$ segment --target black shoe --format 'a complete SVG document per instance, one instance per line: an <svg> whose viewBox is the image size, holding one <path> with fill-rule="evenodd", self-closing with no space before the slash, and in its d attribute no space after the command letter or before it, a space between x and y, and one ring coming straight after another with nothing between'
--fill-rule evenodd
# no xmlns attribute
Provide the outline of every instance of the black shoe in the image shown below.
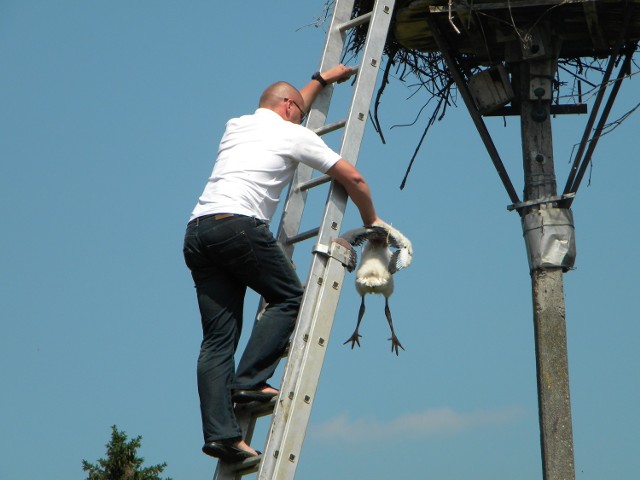
<svg viewBox="0 0 640 480"><path fill-rule="evenodd" d="M252 453L234 446L233 444L220 441L213 441L205 444L202 448L203 452L208 455L219 459L224 462L233 463L239 462L256 456ZM258 456L262 452L257 452Z"/></svg>
<svg viewBox="0 0 640 480"><path fill-rule="evenodd" d="M271 399L277 396L280 392L265 392L261 390L235 390L232 395L232 401L236 403L263 402L265 403L271 401Z"/></svg>

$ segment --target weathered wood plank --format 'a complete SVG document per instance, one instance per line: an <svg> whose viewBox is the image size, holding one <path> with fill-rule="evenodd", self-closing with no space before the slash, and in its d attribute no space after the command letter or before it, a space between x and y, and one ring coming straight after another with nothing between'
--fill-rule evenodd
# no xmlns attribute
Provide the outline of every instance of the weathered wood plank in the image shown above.
<svg viewBox="0 0 640 480"><path fill-rule="evenodd" d="M452 25L446 0L416 0L405 5L396 12L394 32L395 39L406 49L437 53L438 49L425 17L432 14L454 53L474 56L479 63L493 62L505 60L505 45L518 40L542 20L550 24L554 36L562 40L560 58L592 57L597 58L607 57L620 33L623 21L627 16L631 19L623 41L634 42L640 39L640 0L632 0L628 2L609 0L513 0L509 2L456 1L452 3Z"/></svg>
<svg viewBox="0 0 640 480"><path fill-rule="evenodd" d="M484 2L480 1L474 1L472 5L465 1L453 3L450 10L453 12L457 12L461 10L473 10L477 11L503 9L513 9L530 7L551 6L558 5L586 3L603 2L608 0L512 0L508 2ZM428 8L433 13L449 12L449 5L441 6L433 5ZM426 3L434 3L427 0L420 0Z"/></svg>
<svg viewBox="0 0 640 480"><path fill-rule="evenodd" d="M583 5L583 9L585 13L586 24L594 47L599 50L603 50L608 48L608 43L598 17L597 7L595 2L585 2Z"/></svg>

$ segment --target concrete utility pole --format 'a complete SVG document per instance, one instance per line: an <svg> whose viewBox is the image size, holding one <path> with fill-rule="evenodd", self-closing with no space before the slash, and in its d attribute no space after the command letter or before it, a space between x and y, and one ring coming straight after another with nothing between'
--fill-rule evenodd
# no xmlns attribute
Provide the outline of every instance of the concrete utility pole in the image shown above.
<svg viewBox="0 0 640 480"><path fill-rule="evenodd" d="M532 286L541 445L544 480L575 480L572 427L570 403L563 280L563 272L574 265L575 251L573 220L570 209L559 207L560 202L573 196L558 196L554 169L550 113L554 79L557 69L559 45L547 26L542 24L518 31L519 41L506 45L505 60L510 66L513 90L518 93L512 103L520 110L525 183L524 201L520 203L482 120L477 104L491 107L499 104L495 100L511 100L511 95L499 87L500 82L490 76L490 80L477 76L474 91L476 98L476 105L467 84L433 16L429 15L426 19L434 38L511 199L516 202L509 209L517 209L521 216L532 281Z"/></svg>
<svg viewBox="0 0 640 480"><path fill-rule="evenodd" d="M575 480L575 475L566 336L565 309L563 286L563 268L556 266L532 266L531 270L539 410L543 475L544 480ZM546 209L555 208L556 204L549 199L556 198L557 192L553 158L552 130L550 116L552 81L557 69L557 56L553 53L552 36L540 29L528 42L521 45L523 54L519 74L521 129L525 184L524 198L525 214L542 215Z"/></svg>

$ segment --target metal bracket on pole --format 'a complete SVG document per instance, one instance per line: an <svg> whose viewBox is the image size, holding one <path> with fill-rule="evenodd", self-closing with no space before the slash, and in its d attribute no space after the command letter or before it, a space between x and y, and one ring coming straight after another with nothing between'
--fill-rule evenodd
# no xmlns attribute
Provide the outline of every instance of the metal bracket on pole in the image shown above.
<svg viewBox="0 0 640 480"><path fill-rule="evenodd" d="M564 194L560 196L548 196L534 200L525 201L507 206L507 211L520 210L528 207L558 202L574 198L576 194L574 193L570 193L568 194Z"/></svg>

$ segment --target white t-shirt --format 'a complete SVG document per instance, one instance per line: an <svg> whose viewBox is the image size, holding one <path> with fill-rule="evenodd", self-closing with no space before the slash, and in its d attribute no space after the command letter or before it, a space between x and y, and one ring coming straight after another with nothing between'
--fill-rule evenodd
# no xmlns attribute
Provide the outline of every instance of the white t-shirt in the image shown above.
<svg viewBox="0 0 640 480"><path fill-rule="evenodd" d="M224 213L240 214L257 218L269 222L277 207L282 189L289 183L299 161L325 174L340 158L340 155L329 148L319 136L305 127L287 121L269 109L260 108L252 115L247 115L229 120L219 146L218 156L211 175L197 204L191 215L190 220L209 214Z"/></svg>

